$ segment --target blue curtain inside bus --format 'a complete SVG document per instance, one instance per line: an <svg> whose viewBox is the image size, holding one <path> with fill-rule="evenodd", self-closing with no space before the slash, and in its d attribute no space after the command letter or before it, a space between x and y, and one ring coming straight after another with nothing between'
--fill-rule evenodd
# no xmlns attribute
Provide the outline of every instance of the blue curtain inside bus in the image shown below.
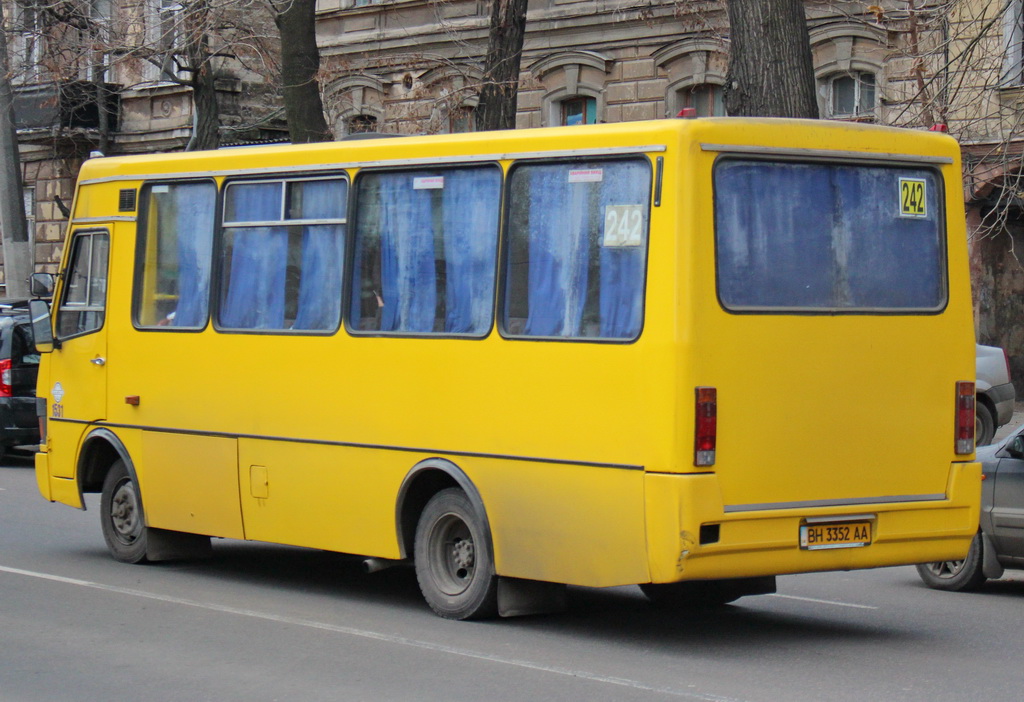
<svg viewBox="0 0 1024 702"><path fill-rule="evenodd" d="M220 325L227 328L250 329L281 329L284 325L286 272L288 257L288 234L284 227L261 226L257 227L238 227L225 230L225 237L230 243L230 269L222 278L227 284L222 296L219 318ZM282 183L233 184L227 191L233 203L233 222L258 222L281 220Z"/></svg>
<svg viewBox="0 0 1024 702"><path fill-rule="evenodd" d="M344 225L339 224L305 225L302 231L301 274L296 318L292 327L297 330L333 330L339 323L341 303L341 279L343 267L344 237ZM304 181L293 185L302 189L302 219L344 219L347 196L347 182L339 180Z"/></svg>
<svg viewBox="0 0 1024 702"><path fill-rule="evenodd" d="M753 162L736 160L722 162L715 171L717 261L719 297L730 308L785 308L832 310L937 309L945 302L940 185L932 170L843 165ZM900 178L922 181L926 197L923 216L908 216L900 210Z"/></svg>
<svg viewBox="0 0 1024 702"><path fill-rule="evenodd" d="M530 176L529 213L529 312L525 328L525 334L539 336L579 336L586 296L588 268L586 195L588 189L584 183L569 184L569 167L561 165L532 167Z"/></svg>
<svg viewBox="0 0 1024 702"><path fill-rule="evenodd" d="M216 194L216 187L211 183L190 183L173 186L170 191L173 201L178 260L178 297L176 309L166 322L171 326L196 328L205 325L208 309Z"/></svg>
<svg viewBox="0 0 1024 702"><path fill-rule="evenodd" d="M647 236L648 166L634 161L605 165L600 198L600 212L607 213L609 207L624 206L639 206L635 210L636 217L622 223L616 222L626 233L640 235L623 245L613 246L603 241L600 250L600 336L608 338L632 338L639 334L643 310L643 286ZM612 224L606 214L602 231L607 235L607 228Z"/></svg>
<svg viewBox="0 0 1024 702"><path fill-rule="evenodd" d="M359 229L356 233L356 270L360 272L353 280L351 317L354 328L387 332L483 334L491 327L501 186L500 172L494 168L473 168L430 172L371 174L361 179ZM364 319L363 298L367 291L382 303L379 320ZM379 256L379 268L373 257Z"/></svg>
<svg viewBox="0 0 1024 702"><path fill-rule="evenodd" d="M414 188L414 176L405 173L381 177L381 297L383 301L380 331L432 332L434 328L436 292L434 257L434 240L431 212L431 190Z"/></svg>
<svg viewBox="0 0 1024 702"><path fill-rule="evenodd" d="M642 318L650 178L649 165L638 160L594 163L527 166L520 170L528 174L529 202L528 232L515 231L512 235L528 237L527 307L523 333L530 336L632 338L639 333ZM509 290L509 299L523 291ZM605 231L613 224L615 232Z"/></svg>
<svg viewBox="0 0 1024 702"><path fill-rule="evenodd" d="M500 173L496 168L447 171L444 176L443 208L446 278L446 308L445 331L451 333L483 334L490 328L493 303L501 179Z"/></svg>

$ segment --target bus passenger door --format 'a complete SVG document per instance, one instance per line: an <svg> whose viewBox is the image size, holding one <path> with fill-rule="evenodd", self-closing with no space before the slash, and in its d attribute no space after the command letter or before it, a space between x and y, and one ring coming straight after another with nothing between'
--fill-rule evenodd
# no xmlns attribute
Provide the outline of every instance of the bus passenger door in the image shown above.
<svg viewBox="0 0 1024 702"><path fill-rule="evenodd" d="M105 311L107 303L107 282L110 239L108 230L91 228L75 230L69 240L71 251L57 302L55 331L60 348L55 348L49 387L41 390L49 393L51 399L49 409L49 432L54 438L54 446L77 447L86 424L106 418L107 390ZM51 463L54 477L73 478L75 460L66 458Z"/></svg>

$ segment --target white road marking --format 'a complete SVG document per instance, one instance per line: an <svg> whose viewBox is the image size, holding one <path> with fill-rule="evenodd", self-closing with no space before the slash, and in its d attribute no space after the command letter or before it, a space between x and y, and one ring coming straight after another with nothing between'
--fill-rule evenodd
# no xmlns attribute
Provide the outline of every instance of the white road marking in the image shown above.
<svg viewBox="0 0 1024 702"><path fill-rule="evenodd" d="M0 565L0 572L52 581L64 584L173 604L178 604L215 612L242 616L279 623L305 627L436 652L601 683L615 685L636 690L659 693L701 702L745 702L735 698L657 686L630 679L603 675L589 671L540 664L525 660L510 658L384 633L350 627L203 602L50 574L9 567Z"/></svg>
<svg viewBox="0 0 1024 702"><path fill-rule="evenodd" d="M823 604L861 609L876 610L880 607L866 605L819 599L774 593L769 596L780 598Z"/></svg>

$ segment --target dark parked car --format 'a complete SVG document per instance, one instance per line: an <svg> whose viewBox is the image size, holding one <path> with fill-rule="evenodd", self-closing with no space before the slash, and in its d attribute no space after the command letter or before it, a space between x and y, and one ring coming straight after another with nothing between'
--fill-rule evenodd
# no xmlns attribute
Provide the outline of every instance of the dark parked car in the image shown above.
<svg viewBox="0 0 1024 702"><path fill-rule="evenodd" d="M0 454L15 446L39 443L39 422L36 409L36 382L40 355L34 349L29 315L25 301L0 301Z"/></svg>
<svg viewBox="0 0 1024 702"><path fill-rule="evenodd" d="M964 560L922 564L917 566L920 576L929 587L942 590L963 591L977 589L988 579L1001 577L1005 569L1024 569L1024 426L993 446L978 447L976 455L983 466L982 500L979 532Z"/></svg>

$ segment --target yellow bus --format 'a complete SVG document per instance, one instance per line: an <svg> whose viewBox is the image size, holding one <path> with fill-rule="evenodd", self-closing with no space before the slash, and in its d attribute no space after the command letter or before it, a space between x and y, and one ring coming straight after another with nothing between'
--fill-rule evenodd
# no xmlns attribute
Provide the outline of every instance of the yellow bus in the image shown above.
<svg viewBox="0 0 1024 702"><path fill-rule="evenodd" d="M958 146L946 135L833 122L722 118L678 120L90 159L81 169L51 318L35 303L42 364L38 383L45 435L35 462L39 488L46 499L84 509L84 493L98 493L103 534L115 559L138 562L207 553L211 537L271 542L366 556L370 568L411 562L427 602L441 616L462 619L557 609L567 586L639 585L655 602L718 603L774 591L776 575L962 559L979 524L980 468L974 457L974 345Z"/></svg>

